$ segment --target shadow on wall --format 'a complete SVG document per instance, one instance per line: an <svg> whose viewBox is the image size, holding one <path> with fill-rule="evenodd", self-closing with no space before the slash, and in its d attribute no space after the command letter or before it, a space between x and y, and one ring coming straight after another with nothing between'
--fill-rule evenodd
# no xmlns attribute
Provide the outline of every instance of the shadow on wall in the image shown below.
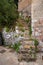
<svg viewBox="0 0 43 65"><path fill-rule="evenodd" d="M2 34L2 32L0 32L0 45L4 45L4 40Z"/></svg>

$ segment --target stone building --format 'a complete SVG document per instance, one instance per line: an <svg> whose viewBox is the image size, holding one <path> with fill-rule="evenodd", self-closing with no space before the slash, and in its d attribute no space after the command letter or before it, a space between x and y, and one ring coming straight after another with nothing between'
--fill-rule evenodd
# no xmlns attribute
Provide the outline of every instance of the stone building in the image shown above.
<svg viewBox="0 0 43 65"><path fill-rule="evenodd" d="M30 16L31 14L31 0L19 0L18 5L18 10L21 15L22 12L23 16L28 16L26 15Z"/></svg>
<svg viewBox="0 0 43 65"><path fill-rule="evenodd" d="M43 0L32 0L31 8L31 12L32 22L33 31L33 35L35 35L35 37L39 40L43 41Z"/></svg>
<svg viewBox="0 0 43 65"><path fill-rule="evenodd" d="M20 16L22 12L23 16L28 16L26 15L31 16L32 20L31 19L32 27L32 33L33 31L32 35L39 40L43 41L43 0L19 0L18 5L18 10L20 14Z"/></svg>

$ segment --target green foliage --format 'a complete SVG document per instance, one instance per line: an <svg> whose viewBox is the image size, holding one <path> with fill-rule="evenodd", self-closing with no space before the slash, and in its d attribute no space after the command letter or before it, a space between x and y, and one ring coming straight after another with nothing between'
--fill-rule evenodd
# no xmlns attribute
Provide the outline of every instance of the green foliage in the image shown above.
<svg viewBox="0 0 43 65"><path fill-rule="evenodd" d="M27 16L25 20L28 25L29 30L29 34L31 37L32 32L31 21L31 17L29 16L28 18Z"/></svg>
<svg viewBox="0 0 43 65"><path fill-rule="evenodd" d="M18 9L18 0L14 0L15 4L16 3Z"/></svg>
<svg viewBox="0 0 43 65"><path fill-rule="evenodd" d="M34 41L35 49L36 53L38 51L38 47L37 47L39 44L38 40L35 39Z"/></svg>
<svg viewBox="0 0 43 65"><path fill-rule="evenodd" d="M10 29L7 27L5 27L5 31L8 32L9 32Z"/></svg>
<svg viewBox="0 0 43 65"><path fill-rule="evenodd" d="M33 49L33 47L31 45L30 48L31 52Z"/></svg>
<svg viewBox="0 0 43 65"><path fill-rule="evenodd" d="M28 18L28 15L25 19L25 22L28 23L31 21L31 17L29 16Z"/></svg>
<svg viewBox="0 0 43 65"><path fill-rule="evenodd" d="M21 37L23 37L23 34L21 34Z"/></svg>
<svg viewBox="0 0 43 65"><path fill-rule="evenodd" d="M35 51L37 52L38 51L38 47L39 43L37 39L30 39L34 41Z"/></svg>
<svg viewBox="0 0 43 65"><path fill-rule="evenodd" d="M32 41L30 40L34 41L34 43L35 49L34 49L36 53L38 51L38 47L39 43L37 39L34 39L32 38L28 40Z"/></svg>
<svg viewBox="0 0 43 65"><path fill-rule="evenodd" d="M21 30L23 33L25 31L22 27Z"/></svg>
<svg viewBox="0 0 43 65"><path fill-rule="evenodd" d="M32 55L32 51L33 49L31 45L30 50L30 55Z"/></svg>
<svg viewBox="0 0 43 65"><path fill-rule="evenodd" d="M19 36L15 35L16 38Z"/></svg>
<svg viewBox="0 0 43 65"><path fill-rule="evenodd" d="M15 22L16 24L17 17L18 19L18 14L16 4L15 5L14 0L0 0L0 26L5 27L6 26L11 28L11 27Z"/></svg>
<svg viewBox="0 0 43 65"><path fill-rule="evenodd" d="M17 22L17 26L22 27L24 26L22 24Z"/></svg>
<svg viewBox="0 0 43 65"><path fill-rule="evenodd" d="M30 24L29 30L29 34L31 37L32 32L32 28Z"/></svg>
<svg viewBox="0 0 43 65"><path fill-rule="evenodd" d="M13 50L14 48L16 52L18 52L21 44L20 43L19 41L17 44L16 42L13 46Z"/></svg>
<svg viewBox="0 0 43 65"><path fill-rule="evenodd" d="M37 47L39 43L38 40L35 39L34 42L35 47Z"/></svg>
<svg viewBox="0 0 43 65"><path fill-rule="evenodd" d="M30 40L34 41L34 44L36 48L39 44L39 43L37 39L31 39L33 38L29 39Z"/></svg>

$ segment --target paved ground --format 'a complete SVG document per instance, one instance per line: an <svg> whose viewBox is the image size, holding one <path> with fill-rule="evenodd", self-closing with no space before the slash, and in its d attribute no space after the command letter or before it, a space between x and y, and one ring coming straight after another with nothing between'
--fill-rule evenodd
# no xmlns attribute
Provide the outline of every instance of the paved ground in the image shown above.
<svg viewBox="0 0 43 65"><path fill-rule="evenodd" d="M43 62L41 57L43 54L43 53L37 54L37 58L38 58L36 62L23 62L25 61L21 62L18 62L17 57L18 59L17 54L17 53L13 51L10 51L12 50L5 47L1 46L0 47L0 65L43 65Z"/></svg>

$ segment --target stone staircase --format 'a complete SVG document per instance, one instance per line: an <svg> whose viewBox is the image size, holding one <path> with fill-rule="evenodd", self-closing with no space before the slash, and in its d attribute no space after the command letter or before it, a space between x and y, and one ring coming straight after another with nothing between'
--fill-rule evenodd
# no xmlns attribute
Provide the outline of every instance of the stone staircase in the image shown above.
<svg viewBox="0 0 43 65"><path fill-rule="evenodd" d="M30 40L28 39L30 38L26 38L22 40L21 43L22 44L18 53L18 60L20 61L24 60L25 61L35 61L36 60L35 53L34 47L35 49L34 42ZM32 46L32 50L31 48Z"/></svg>
<svg viewBox="0 0 43 65"><path fill-rule="evenodd" d="M22 45L27 45L32 46L30 45L34 46L34 41L30 40L30 38L26 37L28 38L24 38L20 41Z"/></svg>
<svg viewBox="0 0 43 65"><path fill-rule="evenodd" d="M23 20L19 20L19 23L23 22L22 23L23 27L25 27L25 31L23 36L24 38L19 42L21 42L21 46L19 51L18 54L18 59L19 61L23 60L27 61L31 60L35 60L35 56L34 58L35 54L34 47L35 49L34 44L35 43L31 40L30 39L28 27L28 25L26 25L26 24ZM30 46L31 47L33 48L31 52Z"/></svg>
<svg viewBox="0 0 43 65"><path fill-rule="evenodd" d="M24 61L22 60L27 61L35 61L36 60L35 53L34 46L31 46L33 47L32 51L30 47L31 47L30 45L26 44L21 46L23 47L19 50L18 55L18 60L20 61Z"/></svg>

